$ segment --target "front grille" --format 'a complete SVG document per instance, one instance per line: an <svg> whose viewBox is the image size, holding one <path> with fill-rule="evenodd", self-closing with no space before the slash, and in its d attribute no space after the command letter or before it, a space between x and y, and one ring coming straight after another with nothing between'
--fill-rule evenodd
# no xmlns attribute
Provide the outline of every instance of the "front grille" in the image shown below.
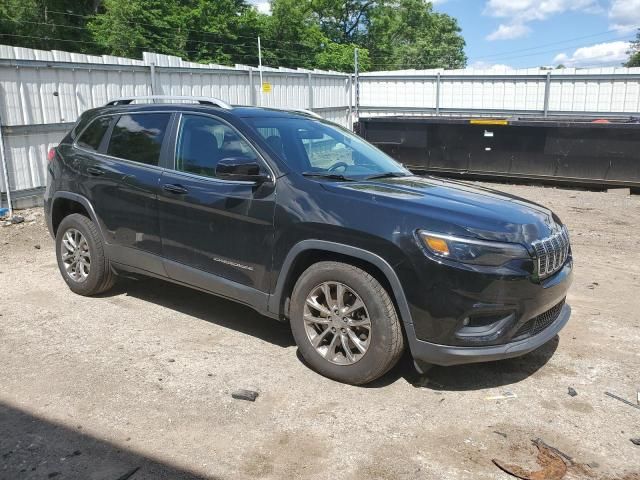
<svg viewBox="0 0 640 480"><path fill-rule="evenodd" d="M565 263L569 255L570 249L570 245L568 231L565 226L557 233L544 239L533 242L531 246L535 249L537 270L539 278L546 278L559 270Z"/></svg>
<svg viewBox="0 0 640 480"><path fill-rule="evenodd" d="M520 337L527 337L536 335L553 323L558 317L565 303L565 299L564 299L553 307L545 312L533 318L520 327L513 338L517 339Z"/></svg>

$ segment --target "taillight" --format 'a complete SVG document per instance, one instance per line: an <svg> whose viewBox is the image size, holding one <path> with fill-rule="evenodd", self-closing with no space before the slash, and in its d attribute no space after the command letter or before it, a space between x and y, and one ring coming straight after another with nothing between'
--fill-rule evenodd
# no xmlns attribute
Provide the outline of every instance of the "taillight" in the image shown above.
<svg viewBox="0 0 640 480"><path fill-rule="evenodd" d="M48 162L50 162L55 158L56 152L55 147L52 147L48 152L47 158Z"/></svg>

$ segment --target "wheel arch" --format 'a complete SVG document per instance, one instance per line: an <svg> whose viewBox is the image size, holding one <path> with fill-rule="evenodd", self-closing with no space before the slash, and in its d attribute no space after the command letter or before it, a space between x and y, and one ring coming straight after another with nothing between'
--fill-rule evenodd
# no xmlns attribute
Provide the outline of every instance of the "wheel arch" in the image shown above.
<svg viewBox="0 0 640 480"><path fill-rule="evenodd" d="M96 225L100 234L103 238L101 226L98 220L91 202L85 197L75 193L63 191L58 191L53 197L51 205L51 231L54 237L60 224L65 217L73 213L79 213L84 215L91 219Z"/></svg>
<svg viewBox="0 0 640 480"><path fill-rule="evenodd" d="M375 253L357 247L324 240L304 240L294 245L286 256L281 269L273 292L269 298L268 310L282 317L288 313L288 301L296 281L302 272L312 264L322 261L342 261L356 266L366 271L379 281L389 292L398 310L402 322L405 326L412 325L411 313L400 280L392 267L386 260Z"/></svg>

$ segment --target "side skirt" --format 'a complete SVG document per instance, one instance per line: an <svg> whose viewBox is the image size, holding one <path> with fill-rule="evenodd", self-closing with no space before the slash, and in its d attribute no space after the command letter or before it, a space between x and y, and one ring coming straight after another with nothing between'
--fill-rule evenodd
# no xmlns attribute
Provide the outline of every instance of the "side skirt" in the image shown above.
<svg viewBox="0 0 640 480"><path fill-rule="evenodd" d="M278 319L278 315L268 311L267 307L269 294L210 273L159 257L159 256L128 247L105 245L106 252L110 259L115 269L156 278L164 280L247 305L263 315L273 318Z"/></svg>

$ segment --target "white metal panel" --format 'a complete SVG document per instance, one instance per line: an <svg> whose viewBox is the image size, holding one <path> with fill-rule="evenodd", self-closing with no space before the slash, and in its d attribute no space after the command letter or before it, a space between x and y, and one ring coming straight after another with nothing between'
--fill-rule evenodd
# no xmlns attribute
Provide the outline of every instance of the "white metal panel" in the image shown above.
<svg viewBox="0 0 640 480"><path fill-rule="evenodd" d="M7 168L10 186L12 191L43 187L46 183L46 171L47 153L50 148L58 144L67 132L62 131L37 134L19 135L4 135L5 149L5 154L7 158ZM0 168L0 191L7 191L3 181L2 173Z"/></svg>
<svg viewBox="0 0 640 480"><path fill-rule="evenodd" d="M145 96L153 93L176 95L217 97L236 105L250 105L253 99L259 100L259 76L256 68L240 65L235 68L212 64L207 65L184 61L177 57L144 52L142 61L112 56L97 56L57 51L46 51L0 45L0 60L10 60L15 62L0 64L0 124L6 126L49 126L66 122L74 122L82 112L105 104L112 99L130 96ZM334 72L265 68L264 80L272 84L272 92L263 94L264 105L279 108L309 108L309 72L311 76L314 107L321 108L320 114L337 123L348 125L348 75ZM46 152L64 136L68 127L64 125L60 131L17 133L4 134L9 181L12 191L43 187L46 181ZM155 65L155 78L156 92L151 91L151 64ZM250 69L253 75L253 93L251 89ZM328 110L322 107L341 107Z"/></svg>

